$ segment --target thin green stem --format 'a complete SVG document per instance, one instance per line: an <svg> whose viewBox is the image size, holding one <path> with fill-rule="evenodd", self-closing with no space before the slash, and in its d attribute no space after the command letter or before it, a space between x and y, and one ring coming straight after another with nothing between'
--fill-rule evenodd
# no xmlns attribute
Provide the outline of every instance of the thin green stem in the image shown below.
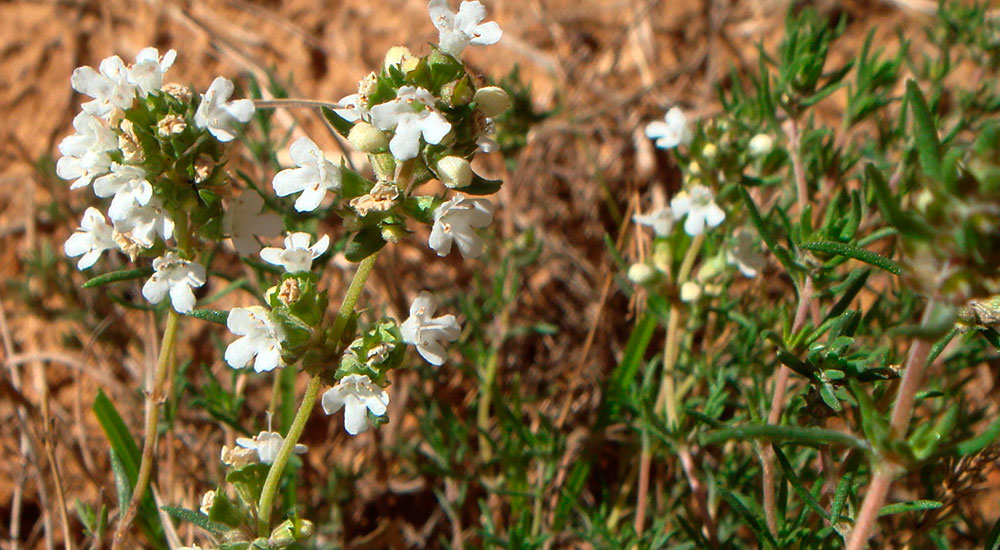
<svg viewBox="0 0 1000 550"><path fill-rule="evenodd" d="M151 389L146 393L146 417L143 448L140 466L133 494L128 507L118 525L113 539L112 548L114 550L123 542L126 530L134 518L138 507L143 498L151 476L157 436L160 403L162 399L163 384L172 362L180 317L172 307L169 311L159 353L157 364Z"/></svg>
<svg viewBox="0 0 1000 550"><path fill-rule="evenodd" d="M657 397L655 410L659 413L666 409L668 427L671 431L678 425L675 383L673 373L679 353L680 343L683 333L680 322L681 314L680 307L674 303L670 308L663 362L663 376ZM635 531L641 536L644 529L648 492L650 480L651 457L650 439L644 430L643 434L635 522ZM693 239L686 252L674 283L678 289L688 280L704 240L704 234L700 234Z"/></svg>
<svg viewBox="0 0 1000 550"><path fill-rule="evenodd" d="M310 379L303 399L279 451L269 470L262 491L258 507L258 535L262 537L269 535L272 504L276 495L281 477L294 448L302 434L306 423L316 402L322 382L320 376L315 376ZM331 331L331 340L338 343L355 308L377 257L377 252L361 262L350 284L333 324Z"/></svg>
<svg viewBox="0 0 1000 550"><path fill-rule="evenodd" d="M255 108L260 109L292 108L296 107L315 108L323 107L331 109L336 109L344 107L337 103L316 100L304 99L291 99L279 98L277 99L259 99L253 100Z"/></svg>

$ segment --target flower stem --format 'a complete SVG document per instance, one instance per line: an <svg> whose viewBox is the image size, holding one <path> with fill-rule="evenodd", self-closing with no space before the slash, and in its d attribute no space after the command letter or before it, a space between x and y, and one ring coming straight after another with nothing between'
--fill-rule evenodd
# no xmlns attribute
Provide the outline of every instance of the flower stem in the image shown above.
<svg viewBox="0 0 1000 550"><path fill-rule="evenodd" d="M684 332L681 328L681 308L674 303L670 308L663 362L663 376L656 401L655 409L658 413L666 410L668 430L674 430L678 424L675 385L673 375L680 348L680 343ZM641 535L644 529L648 492L650 480L651 457L650 438L643 433L636 512L634 525L637 534ZM689 279L695 261L704 241L704 234L700 234L692 240L679 269L675 284L678 289ZM706 522L710 535L714 540L713 528Z"/></svg>
<svg viewBox="0 0 1000 550"><path fill-rule="evenodd" d="M890 420L890 437L904 439L911 419L916 392L920 389L932 344L925 339L917 339L911 345L904 372ZM861 508L856 517L855 524L848 539L846 549L851 550L862 550L866 547L879 513L888 495L891 483L899 469L877 454L873 468L874 474ZM926 306L922 322L926 327L935 304L932 300Z"/></svg>
<svg viewBox="0 0 1000 550"><path fill-rule="evenodd" d="M258 507L258 536L264 537L268 536L270 528L271 510L282 474L295 446L299 440L317 399L322 382L319 375L310 378L302 401L275 459L270 468L263 487ZM331 338L335 343L339 341L359 299L378 254L377 252L361 262L351 282L331 329Z"/></svg>
<svg viewBox="0 0 1000 550"><path fill-rule="evenodd" d="M344 107L337 103L306 99L280 99L260 99L252 100L256 109L269 109L284 108L301 107L310 108L325 107L331 109L336 109Z"/></svg>
<svg viewBox="0 0 1000 550"><path fill-rule="evenodd" d="M132 497L127 510L123 512L122 518L117 527L112 544L114 550L123 542L126 530L134 518L138 507L143 498L151 476L156 443L160 401L162 400L162 387L172 361L179 321L179 316L172 307L168 311L167 319L151 389L146 393L146 417L143 448L140 467Z"/></svg>

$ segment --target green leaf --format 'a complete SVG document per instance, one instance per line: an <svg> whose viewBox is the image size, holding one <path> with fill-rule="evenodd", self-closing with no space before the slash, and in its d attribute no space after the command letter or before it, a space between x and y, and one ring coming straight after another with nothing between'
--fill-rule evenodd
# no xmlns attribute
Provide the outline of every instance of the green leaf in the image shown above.
<svg viewBox="0 0 1000 550"><path fill-rule="evenodd" d="M984 550L1000 550L1000 518L994 524L986 538L986 541L984 545Z"/></svg>
<svg viewBox="0 0 1000 550"><path fill-rule="evenodd" d="M914 123L913 132L921 166L925 174L933 178L940 178L942 162L941 144L938 139L937 130L933 122L933 116L919 87L914 80L908 79L906 83L906 98L912 110Z"/></svg>
<svg viewBox="0 0 1000 550"><path fill-rule="evenodd" d="M776 240L764 221L752 198L743 186L738 186L737 189L741 198L746 206L751 221L770 251L774 254L790 274L796 271L795 265L792 261L787 249L778 245Z"/></svg>
<svg viewBox="0 0 1000 550"><path fill-rule="evenodd" d="M926 239L931 235L931 231L924 220L911 212L904 212L900 207L898 199L894 195L882 173L881 173L873 164L869 164L864 167L865 180L873 189L875 198L880 210L888 223L905 235L913 238Z"/></svg>
<svg viewBox="0 0 1000 550"><path fill-rule="evenodd" d="M229 313L229 311L204 308L190 310L186 315L206 321L223 325L226 325Z"/></svg>
<svg viewBox="0 0 1000 550"><path fill-rule="evenodd" d="M324 106L320 108L327 121L333 126L336 131L346 138L353 126L353 124L337 114L334 110Z"/></svg>
<svg viewBox="0 0 1000 550"><path fill-rule="evenodd" d="M382 238L380 228L376 225L372 225L364 228L354 235L345 250L345 258L352 262L359 262L378 251L386 245L386 241Z"/></svg>
<svg viewBox="0 0 1000 550"><path fill-rule="evenodd" d="M991 423L982 433L970 439L964 441L957 446L957 452L961 455L970 455L978 452L995 442L1000 436L1000 417Z"/></svg>
<svg viewBox="0 0 1000 550"><path fill-rule="evenodd" d="M711 431L701 437L702 444L706 445L719 443L730 440L764 440L772 442L790 442L812 446L831 444L841 445L862 450L868 450L869 446L866 441L852 435L833 430L818 428L807 428L796 426L758 425L746 425L737 427Z"/></svg>
<svg viewBox="0 0 1000 550"><path fill-rule="evenodd" d="M779 463L785 475L795 490L809 507L815 510L825 519L829 519L829 515L818 502L810 491L806 488L783 452L776 445L772 448Z"/></svg>
<svg viewBox="0 0 1000 550"><path fill-rule="evenodd" d="M111 467L114 477L119 510L126 510L132 497L132 486L133 482L117 454L113 448L109 450Z"/></svg>
<svg viewBox="0 0 1000 550"><path fill-rule="evenodd" d="M154 269L151 267L126 270L121 270L101 275L93 278L85 282L82 286L84 288L92 288L103 285L123 281L149 277L154 273Z"/></svg>
<svg viewBox="0 0 1000 550"><path fill-rule="evenodd" d="M132 489L137 480L141 458L141 452L124 422L114 406L101 389L99 389L92 409L114 452L120 462L120 470L128 478L129 492L130 500ZM139 525L150 540L156 541L156 548L162 547L162 530L151 492L147 490L139 507ZM120 482L116 472L116 484Z"/></svg>
<svg viewBox="0 0 1000 550"><path fill-rule="evenodd" d="M613 394L621 396L634 378L644 359L645 354L657 325L656 317L645 313L634 328L629 338L621 361L611 375L611 386Z"/></svg>
<svg viewBox="0 0 1000 550"><path fill-rule="evenodd" d="M93 410L114 451L130 481L130 485L134 483L138 476L141 453L124 422L111 402L100 388L93 404Z"/></svg>
<svg viewBox="0 0 1000 550"><path fill-rule="evenodd" d="M855 259L869 264L896 275L901 274L901 269L898 264L873 252L859 247L844 243L829 241L813 241L813 242L800 243L799 247L808 250L843 256Z"/></svg>
<svg viewBox="0 0 1000 550"><path fill-rule="evenodd" d="M472 177L472 181L469 185L456 190L465 194L472 195L490 195L496 193L501 187L504 181L500 180L488 180L474 173Z"/></svg>
<svg viewBox="0 0 1000 550"><path fill-rule="evenodd" d="M745 521L747 526L754 531L759 539L766 539L773 547L777 548L778 544L768 530L764 527L766 524L762 519L759 514L754 514L750 509L743 501L743 497L729 491L722 489L721 495L727 502Z"/></svg>
<svg viewBox="0 0 1000 550"><path fill-rule="evenodd" d="M846 287L842 292L841 296L828 313L824 321L838 317L846 311L850 304L857 295L864 287L867 280L871 273L869 269L853 270L846 281Z"/></svg>
<svg viewBox="0 0 1000 550"><path fill-rule="evenodd" d="M916 500L907 502L890 504L882 507L879 511L879 517L908 512L928 510L937 509L942 507L943 503L931 500Z"/></svg>
<svg viewBox="0 0 1000 550"><path fill-rule="evenodd" d="M198 526L215 535L222 535L231 529L223 524L212 521L208 516L199 512L175 506L163 506L160 508L176 519L188 522Z"/></svg>

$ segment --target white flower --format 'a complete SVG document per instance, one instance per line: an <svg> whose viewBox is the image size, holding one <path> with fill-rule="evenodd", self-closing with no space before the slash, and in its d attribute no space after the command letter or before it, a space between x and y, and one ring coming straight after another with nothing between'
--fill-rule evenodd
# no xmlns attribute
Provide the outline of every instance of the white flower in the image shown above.
<svg viewBox="0 0 1000 550"><path fill-rule="evenodd" d="M483 250L483 244L481 239L472 228L485 228L491 223L493 216L493 205L488 199L480 198L468 198L460 193L437 208L434 213L434 222L429 238L429 246L436 251L439 256L446 256L451 250L453 240L457 243L459 249L464 257L472 259L479 257Z"/></svg>
<svg viewBox="0 0 1000 550"><path fill-rule="evenodd" d="M371 107L372 124L381 130L395 130L394 135L389 144L393 156L400 160L408 160L416 157L419 151L421 134L428 144L438 144L451 130L451 125L434 106L434 97L428 90L419 87L403 86L397 92L397 99Z"/></svg>
<svg viewBox="0 0 1000 550"><path fill-rule="evenodd" d="M118 141L109 124L104 120L96 116L83 112L74 117L73 126L77 133L63 139L59 145L59 151L63 156L57 161L56 170L58 177L65 179L75 179L69 189L75 189L89 185L95 177L108 171L112 162L107 152L117 149Z"/></svg>
<svg viewBox="0 0 1000 550"><path fill-rule="evenodd" d="M152 47L148 47L141 50L137 56L136 61L129 70L129 81L137 86L141 97L146 97L151 91L158 91L162 87L164 74L172 65L176 57L176 51L172 49L167 51L161 58L157 49Z"/></svg>
<svg viewBox="0 0 1000 550"><path fill-rule="evenodd" d="M141 205L136 202L130 202L118 221L114 220L114 229L118 232L126 235L128 240L144 248L151 248L155 243L155 238L157 234L164 240L171 238L174 227L174 223L163 207L162 201L154 196L149 201L146 205ZM128 255L128 251L123 250Z"/></svg>
<svg viewBox="0 0 1000 550"><path fill-rule="evenodd" d="M665 149L669 149L682 144L689 144L692 138L692 133L687 121L686 115L677 107L673 107L665 114L665 121L656 121L649 123L646 127L645 132L648 138L656 140L655 144L658 148Z"/></svg>
<svg viewBox="0 0 1000 550"><path fill-rule="evenodd" d="M438 306L437 300L428 291L421 291L410 306L410 317L400 325L400 329L404 342L415 345L419 354L432 365L441 366L445 361L447 354L445 347L440 341L451 342L457 340L461 332L461 328L454 315L450 314L434 318L433 316Z"/></svg>
<svg viewBox="0 0 1000 550"><path fill-rule="evenodd" d="M201 101L195 114L195 123L198 128L207 128L209 132L221 142L227 142L233 140L236 136L239 123L247 123L253 115L255 109L252 101L248 99L243 99L230 102L227 101L234 91L234 86L231 81L223 77L217 77L212 83L205 94L201 94Z"/></svg>
<svg viewBox="0 0 1000 550"><path fill-rule="evenodd" d="M246 367L255 356L254 368L256 372L270 371L277 367L284 367L285 363L281 360L281 343L285 338L284 330L272 316L269 310L262 306L252 306L245 308L235 308L230 311L227 320L227 329L241 337L230 343L225 352L224 357L227 364L237 369Z"/></svg>
<svg viewBox="0 0 1000 550"><path fill-rule="evenodd" d="M68 257L82 256L78 262L78 269L82 270L93 266L103 252L116 246L113 236L113 231L111 227L106 221L104 216L97 208L89 207L85 212L82 220L80 229L68 238L63 248Z"/></svg>
<svg viewBox="0 0 1000 550"><path fill-rule="evenodd" d="M366 119L368 115L368 111L360 98L359 94L355 93L341 98L338 103L342 107L334 109L334 112L347 121L352 123L362 119Z"/></svg>
<svg viewBox="0 0 1000 550"><path fill-rule="evenodd" d="M311 269L312 261L324 253L329 245L329 238L326 234L310 247L311 236L307 233L297 232L288 234L284 240L284 249L273 247L264 248L260 253L261 258L265 261L274 265L282 265L287 272L292 273L300 271L307 271Z"/></svg>
<svg viewBox="0 0 1000 550"><path fill-rule="evenodd" d="M379 386L372 383L368 376L364 375L351 374L346 376L323 394L321 401L325 414L333 415L343 407L345 411L345 430L352 435L356 435L367 430L369 426L366 409L376 416L381 416L385 414L389 400L388 394Z"/></svg>
<svg viewBox="0 0 1000 550"><path fill-rule="evenodd" d="M633 215L633 221L638 224L652 228L656 237L665 237L669 235L676 220L674 213L666 202L664 189L660 186L654 186L652 189L652 208L645 214L637 213Z"/></svg>
<svg viewBox="0 0 1000 550"><path fill-rule="evenodd" d="M104 116L116 109L127 109L132 106L135 95L135 87L129 80L129 72L122 60L117 56L112 56L103 60L99 67L99 72L88 66L76 68L71 77L71 84L74 90L94 98L94 100L82 104L83 111L97 116Z"/></svg>
<svg viewBox="0 0 1000 550"><path fill-rule="evenodd" d="M502 32L497 22L481 23L486 16L486 8L478 1L463 1L457 14L451 11L446 0L429 0L429 11L432 22L439 32L440 49L446 53L458 57L469 44L482 45L490 45L500 41Z"/></svg>
<svg viewBox="0 0 1000 550"><path fill-rule="evenodd" d="M677 219L687 215L684 225L684 229L687 234L693 236L701 234L704 230L706 225L710 227L717 227L725 218L725 213L714 201L714 196L709 188L697 185L691 188L690 193L681 190L671 201L670 206Z"/></svg>
<svg viewBox="0 0 1000 550"><path fill-rule="evenodd" d="M743 275L748 278L754 278L766 265L766 258L754 245L754 239L750 231L741 230L735 236L736 243L727 253L727 261L731 264L735 264Z"/></svg>
<svg viewBox="0 0 1000 550"><path fill-rule="evenodd" d="M228 203L223 220L224 231L229 235L235 249L242 255L252 255L257 253L261 250L261 246L255 237L276 237L282 233L282 222L279 214L272 212L263 211L264 200L257 192L247 191L234 200Z"/></svg>
<svg viewBox="0 0 1000 550"><path fill-rule="evenodd" d="M155 304L160 302L169 293L172 306L179 313L186 313L192 310L195 304L195 298L192 288L202 286L205 281L205 268L198 263L180 258L175 252L167 252L164 256L154 259L152 264L154 269L154 273L142 288L142 294L149 301Z"/></svg>
<svg viewBox="0 0 1000 550"><path fill-rule="evenodd" d="M322 150L309 138L302 136L291 145L289 152L291 158L299 168L288 168L277 173L272 182L277 196L285 196L295 193L301 192L295 203L296 210L302 212L313 211L318 207L328 190L339 191L342 175L340 168L325 158Z"/></svg>
<svg viewBox="0 0 1000 550"><path fill-rule="evenodd" d="M143 206L148 205L152 197L152 186L146 179L146 174L142 167L113 163L111 167L111 173L98 178L94 182L94 190L96 195L103 198L113 196L108 213L110 218L116 222L124 220L129 216L136 205Z"/></svg>
<svg viewBox="0 0 1000 550"><path fill-rule="evenodd" d="M252 438L236 438L236 444L244 448L256 451L259 457L260 462L264 464L272 464L276 457L285 439L277 432L263 431ZM294 454L303 454L307 451L307 447L302 444L296 444L293 448Z"/></svg>

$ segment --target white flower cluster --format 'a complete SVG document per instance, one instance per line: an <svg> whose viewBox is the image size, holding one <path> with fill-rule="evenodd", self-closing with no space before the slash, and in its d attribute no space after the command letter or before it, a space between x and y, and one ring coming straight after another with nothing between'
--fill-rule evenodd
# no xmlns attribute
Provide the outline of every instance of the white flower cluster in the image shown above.
<svg viewBox="0 0 1000 550"><path fill-rule="evenodd" d="M716 204L712 190L704 185L693 184L673 197L668 206L665 202L662 191L654 190L653 208L645 213L638 213L633 216L633 222L652 229L656 237L662 238L669 237L676 222L684 218L683 231L693 237L703 234L707 229L718 227L726 218L726 212ZM664 120L651 122L645 128L646 136L654 140L657 147L667 149L692 143L693 135L687 116L677 107L672 107L666 114ZM758 250L751 232L739 229L724 256L725 263L736 265L744 277L753 278L766 266L766 257ZM760 133L749 142L750 155L755 157L768 154L773 144L771 137ZM634 264L629 271L631 280L644 284L657 278L653 268L645 264ZM682 298L700 295L701 291L696 283L690 281L681 289ZM697 164L692 160L690 167L691 175L697 174ZM704 151L714 150L714 144L707 144Z"/></svg>
<svg viewBox="0 0 1000 550"><path fill-rule="evenodd" d="M422 153L426 145L447 147L455 130L442 109L445 102L427 89L412 85L398 85L395 96L375 104L368 100L381 77L374 72L360 82L357 93L342 98L335 113L351 125L348 139L355 147L370 154L390 154L395 164L427 162ZM324 204L328 194L333 194L332 208L351 207L351 214L363 219L373 213L383 213L404 201L411 189L381 176L367 194L343 200L345 170L334 162L309 137L299 137L288 150L293 166L276 173L271 184L279 197L295 196L294 208L299 212L312 212ZM258 373L285 366L281 346L290 344L279 318L265 306L232 309L228 319L228 329L239 337L226 348L225 361L234 368L253 367ZM483 241L477 233L493 221L493 205L487 198L471 197L459 192L433 209L429 246L441 257L451 252L454 244L465 258L477 258L483 254ZM384 416L390 400L380 381L359 372L343 375L337 383L323 394L322 405L328 415L344 409L344 427L352 436L370 428L368 412L375 416ZM427 362L438 367L447 359L446 345L458 339L462 330L454 315L434 316L439 304L429 292L421 292L412 302L409 318L398 327L402 342L413 345ZM456 14L448 8L447 0L430 0L428 5L432 21L440 34L440 51L457 58L467 46L494 44L502 34L497 23L483 23L487 10L477 1L464 1ZM291 277L311 270L313 261L327 251L330 239L324 235L313 245L309 233L289 233L282 248L264 248L259 255L265 262L282 267ZM444 155L429 166L447 188L460 190L472 184L474 176L469 161L464 157ZM476 90L472 99L483 117L497 116L510 107L510 100L501 88L486 87ZM226 227L234 236L239 230L268 225L252 218L260 212L261 203L253 202L239 208ZM410 71L420 62L405 47L393 48L386 57L382 70ZM481 150L492 150L496 145L485 135L493 128L489 118L477 123L476 146ZM393 345L382 343L371 349L360 361L368 365L385 360ZM233 238L234 243L241 252L256 241Z"/></svg>
<svg viewBox="0 0 1000 550"><path fill-rule="evenodd" d="M61 156L55 168L59 177L72 181L70 188L75 189L93 185L94 193L101 198L111 198L106 215L93 206L86 210L79 229L67 240L64 249L69 257L81 256L76 266L82 270L93 266L105 250L117 248L134 260L142 249L153 248L158 238L165 242L175 236L175 220L157 189L159 173L149 173L144 165L146 159L135 125L127 115L139 100L140 109L147 107L142 102L152 95L191 96L184 87L174 84L164 85L164 74L175 62L176 52L172 49L161 55L156 48L145 48L139 52L134 63L127 66L117 55L104 59L97 70L87 66L76 68L71 78L72 89L93 99L83 103L73 122L75 134L65 138L59 145ZM205 284L205 268L168 248L167 252L153 261L154 273L143 288L143 295L155 304L169 294L174 310L185 314L194 307L195 300L192 289ZM221 77L215 80L202 98L193 119L195 127L206 131L222 142L233 140L239 124L249 120L255 108L250 100L227 101L233 92L233 83ZM166 113L153 130L164 140L188 128L182 116ZM248 226L258 224L248 221L245 212L233 216L233 239L248 249L244 232ZM265 234L271 227L263 227Z"/></svg>

